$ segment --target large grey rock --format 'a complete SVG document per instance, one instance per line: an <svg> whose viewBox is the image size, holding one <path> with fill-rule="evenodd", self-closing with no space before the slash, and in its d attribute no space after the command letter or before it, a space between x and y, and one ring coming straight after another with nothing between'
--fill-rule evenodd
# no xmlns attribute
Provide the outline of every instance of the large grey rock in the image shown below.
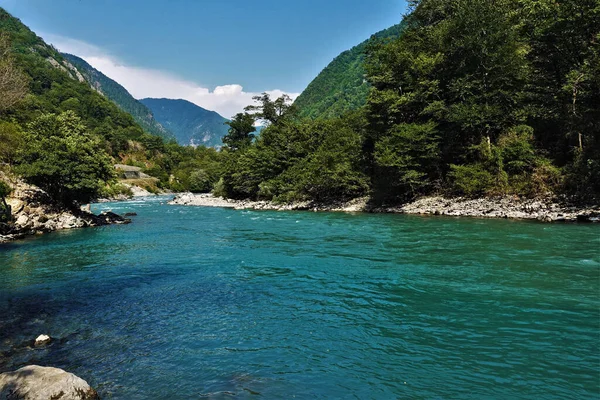
<svg viewBox="0 0 600 400"><path fill-rule="evenodd" d="M88 385L86 381L72 374L57 368L30 365L13 372L8 372L0 374L0 400L95 400L99 399L97 392Z"/></svg>

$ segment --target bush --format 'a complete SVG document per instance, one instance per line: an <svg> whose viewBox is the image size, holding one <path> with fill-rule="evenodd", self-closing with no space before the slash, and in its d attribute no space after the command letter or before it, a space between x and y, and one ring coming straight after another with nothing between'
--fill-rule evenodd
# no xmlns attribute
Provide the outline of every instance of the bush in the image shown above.
<svg viewBox="0 0 600 400"><path fill-rule="evenodd" d="M227 196L227 192L224 180L222 177L213 187L212 193L214 196L221 197L225 197Z"/></svg>
<svg viewBox="0 0 600 400"><path fill-rule="evenodd" d="M456 193L468 196L478 196L486 194L494 185L495 180L491 173L484 168L481 164L471 164L467 165L451 165L451 171L449 175L451 186Z"/></svg>
<svg viewBox="0 0 600 400"><path fill-rule="evenodd" d="M212 183L209 174L205 170L199 169L191 172L189 179L189 190L194 193L206 193L210 192L212 187Z"/></svg>
<svg viewBox="0 0 600 400"><path fill-rule="evenodd" d="M500 149L504 170L510 175L515 175L532 172L538 159L533 144L533 130L530 126L521 125L512 129L506 134L500 137L498 141L498 148Z"/></svg>
<svg viewBox="0 0 600 400"><path fill-rule="evenodd" d="M113 199L118 198L124 196L128 198L133 196L133 193L129 187L120 183L113 183L107 185L100 190L98 196L102 198Z"/></svg>
<svg viewBox="0 0 600 400"><path fill-rule="evenodd" d="M11 164L15 161L16 154L22 143L23 135L19 126L13 123L7 122L0 122L0 163L6 163Z"/></svg>

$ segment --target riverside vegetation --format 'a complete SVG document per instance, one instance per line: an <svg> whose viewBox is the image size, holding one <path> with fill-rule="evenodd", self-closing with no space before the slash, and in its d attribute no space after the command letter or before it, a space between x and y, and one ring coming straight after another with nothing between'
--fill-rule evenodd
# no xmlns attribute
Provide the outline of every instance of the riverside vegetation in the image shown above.
<svg viewBox="0 0 600 400"><path fill-rule="evenodd" d="M578 0L560 4L550 0L424 0L410 2L410 8L401 25L376 36L348 54L347 66L330 73L332 79L317 79L295 105L285 96L274 100L265 94L256 98L256 103L231 119L222 151L201 147L183 147L144 131L131 116L90 87L76 67L4 10L0 14L2 69L0 116L0 159L8 177L19 177L42 188L59 203L67 207L123 190L116 183L112 163L135 165L159 180L154 190L209 192L232 199L246 199L288 203L301 201L334 202L369 196L374 205L396 204L425 195L480 197L508 196L552 198L558 196L569 201L597 203L600 190L600 8L596 0ZM327 86L343 87L348 96L340 99ZM344 104L323 106L319 91L330 101ZM265 128L256 135L255 121L261 121ZM363 80L355 78L364 70Z"/></svg>
<svg viewBox="0 0 600 400"><path fill-rule="evenodd" d="M375 202L394 202L434 193L472 197L517 195L527 197L565 195L583 201L597 202L600 191L600 51L600 4L596 1L579 0L570 2L507 0L492 2L483 0L413 1L399 38L371 40L366 51L366 77L370 90L364 106L335 118L325 109L322 117L287 104L283 98L273 101L266 96L257 99L259 105L248 109L250 115L268 123L259 138L251 142L252 126L248 115L237 115L230 134L223 177L216 191L228 197L273 200L278 201L347 199L370 194ZM298 116L307 113L316 117L309 121Z"/></svg>
<svg viewBox="0 0 600 400"><path fill-rule="evenodd" d="M219 153L213 149L184 147L147 132L131 116L90 86L80 71L55 49L44 42L17 19L0 8L0 181L0 223L11 222L10 210L5 199L23 181L37 186L47 193L54 207L77 210L79 206L99 197L110 197L127 190L117 183L114 164L126 164L140 167L159 180L150 190L205 190L207 180L217 181ZM4 223L1 234L7 229Z"/></svg>

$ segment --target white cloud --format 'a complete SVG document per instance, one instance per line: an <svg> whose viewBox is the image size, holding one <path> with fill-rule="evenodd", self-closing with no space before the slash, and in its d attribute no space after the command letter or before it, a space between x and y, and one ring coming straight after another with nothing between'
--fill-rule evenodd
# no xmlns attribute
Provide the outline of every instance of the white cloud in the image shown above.
<svg viewBox="0 0 600 400"><path fill-rule="evenodd" d="M47 34L42 36L61 51L79 56L100 71L126 88L137 99L149 97L160 98L185 99L209 110L214 110L226 118L230 118L238 112L242 112L244 107L253 103L252 97L261 93L245 92L240 84L229 84L218 86L212 90L201 86L194 82L188 81L167 72L126 65L99 47L78 40ZM276 89L274 90L264 90L276 99L286 92ZM287 93L294 100L300 93Z"/></svg>

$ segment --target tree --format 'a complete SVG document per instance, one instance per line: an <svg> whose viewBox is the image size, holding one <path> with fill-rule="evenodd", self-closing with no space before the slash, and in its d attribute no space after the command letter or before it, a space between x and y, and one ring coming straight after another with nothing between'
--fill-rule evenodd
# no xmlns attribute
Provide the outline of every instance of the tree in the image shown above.
<svg viewBox="0 0 600 400"><path fill-rule="evenodd" d="M212 187L212 183L209 174L205 170L201 169L196 170L192 171L189 177L189 190L194 193L207 193L211 191Z"/></svg>
<svg viewBox="0 0 600 400"><path fill-rule="evenodd" d="M79 117L71 111L67 111L59 115L46 114L39 117L28 126L25 136L25 144L20 153L17 170L28 182L38 186L44 190L55 200L64 206L71 206L75 203L87 203L96 196L101 188L114 176L114 170L110 159L103 147L100 139L89 133Z"/></svg>
<svg viewBox="0 0 600 400"><path fill-rule="evenodd" d="M435 123L430 122L423 124L398 124L384 137L376 144L374 154L377 174L375 180L376 188L381 194L382 190L390 194L397 195L422 193L424 188L431 185L433 179L438 178L439 148L439 138Z"/></svg>
<svg viewBox="0 0 600 400"><path fill-rule="evenodd" d="M28 87L27 77L16 67L12 56L10 43L7 34L4 33L0 35L0 113L9 109L15 105L23 99L27 93Z"/></svg>
<svg viewBox="0 0 600 400"><path fill-rule="evenodd" d="M295 107L293 106L291 98L286 94L284 94L275 100L273 101L268 93L263 93L259 96L254 96L253 100L259 104L245 107L245 111L253 111L252 116L256 119L263 120L267 125L276 124L287 115L295 113Z"/></svg>
<svg viewBox="0 0 600 400"><path fill-rule="evenodd" d="M313 131L318 131L318 135L321 139L318 148L291 169L298 175L294 180L298 182L297 189L301 194L318 201L324 201L340 199L346 200L363 195L368 191L368 180L361 168L361 153L362 139L359 130L344 118L320 122L314 125Z"/></svg>
<svg viewBox="0 0 600 400"><path fill-rule="evenodd" d="M17 151L21 144L22 140L22 133L20 127L14 123L8 122L0 121L0 163L5 163L11 165L13 164Z"/></svg>
<svg viewBox="0 0 600 400"><path fill-rule="evenodd" d="M5 182L0 180L0 222L6 222L10 221L11 217L11 207L7 204L6 199L12 192L12 188Z"/></svg>
<svg viewBox="0 0 600 400"><path fill-rule="evenodd" d="M255 120L253 116L247 113L239 113L235 115L231 121L226 122L229 127L228 134L223 137L223 142L227 147L229 149L234 151L247 148L252 143L252 139L256 136L252 133L256 131L254 124Z"/></svg>

